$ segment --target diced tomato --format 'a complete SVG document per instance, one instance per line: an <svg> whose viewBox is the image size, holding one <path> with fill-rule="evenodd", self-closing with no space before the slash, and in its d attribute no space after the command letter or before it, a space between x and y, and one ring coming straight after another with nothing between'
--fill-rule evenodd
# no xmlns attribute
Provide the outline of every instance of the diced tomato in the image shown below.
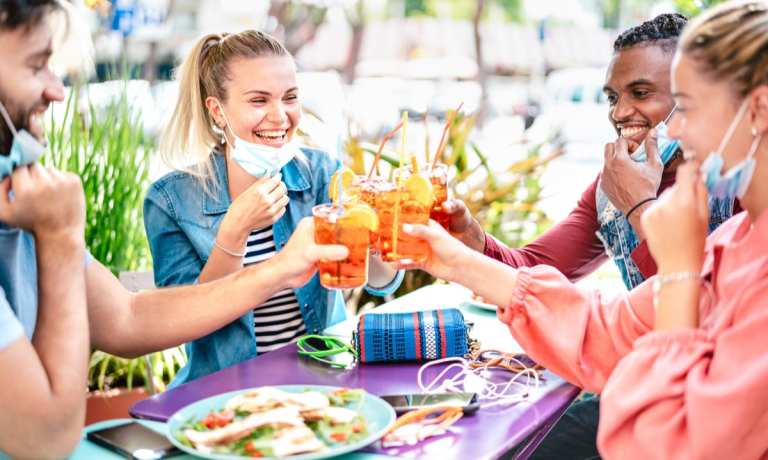
<svg viewBox="0 0 768 460"><path fill-rule="evenodd" d="M215 414L212 413L207 416L203 419L202 418L201 423L207 427L208 429L212 429L215 428L216 424L216 419Z"/></svg>
<svg viewBox="0 0 768 460"><path fill-rule="evenodd" d="M264 456L262 452L256 448L255 447L252 442L248 442L244 447L245 450L248 455L253 458L259 458Z"/></svg>
<svg viewBox="0 0 768 460"><path fill-rule="evenodd" d="M341 442L345 441L347 437L346 433L338 432L337 433L333 433L329 436L332 440L337 442Z"/></svg>
<svg viewBox="0 0 768 460"><path fill-rule="evenodd" d="M234 418L234 411L223 411L218 414L217 415L217 426L221 427L225 426L230 423L231 423Z"/></svg>
<svg viewBox="0 0 768 460"><path fill-rule="evenodd" d="M352 431L355 433L359 433L363 431L364 429L364 427L362 423L357 423L352 426Z"/></svg>
<svg viewBox="0 0 768 460"><path fill-rule="evenodd" d="M213 429L217 427L223 427L230 423L234 418L234 412L230 411L225 411L218 413L212 413L205 417L201 422L209 429Z"/></svg>

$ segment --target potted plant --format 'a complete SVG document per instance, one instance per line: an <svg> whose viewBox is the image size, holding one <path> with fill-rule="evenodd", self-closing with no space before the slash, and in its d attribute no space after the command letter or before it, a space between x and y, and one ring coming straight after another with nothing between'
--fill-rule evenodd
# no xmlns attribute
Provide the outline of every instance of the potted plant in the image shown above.
<svg viewBox="0 0 768 460"><path fill-rule="evenodd" d="M130 407L136 402L156 392L164 391L168 382L173 379L177 370L186 363L186 356L181 346L147 355L141 358L129 359L117 357L97 350L92 353L88 373L89 390L86 409L86 425L107 419L128 417Z"/></svg>

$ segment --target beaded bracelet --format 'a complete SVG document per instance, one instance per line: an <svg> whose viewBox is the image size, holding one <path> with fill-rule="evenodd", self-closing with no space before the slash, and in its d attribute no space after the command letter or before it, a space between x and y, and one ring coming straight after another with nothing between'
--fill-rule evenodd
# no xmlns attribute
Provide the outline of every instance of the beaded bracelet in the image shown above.
<svg viewBox="0 0 768 460"><path fill-rule="evenodd" d="M666 284L692 280L700 281L701 277L699 273L695 272L673 272L663 275L659 275L654 279L652 287L653 293L653 305L655 310L658 306L658 298L662 287Z"/></svg>

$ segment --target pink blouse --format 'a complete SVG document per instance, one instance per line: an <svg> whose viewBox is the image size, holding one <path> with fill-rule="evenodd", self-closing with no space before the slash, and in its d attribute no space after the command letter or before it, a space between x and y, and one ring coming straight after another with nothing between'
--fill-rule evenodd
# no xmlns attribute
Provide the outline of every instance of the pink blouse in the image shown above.
<svg viewBox="0 0 768 460"><path fill-rule="evenodd" d="M682 331L653 331L652 281L647 281L632 291L611 300L602 299L600 293L575 286L553 268L544 266L520 269L511 306L498 313L521 346L537 361L565 379L589 391L602 393L598 446L603 457L622 459L768 459L768 211L752 226L745 211L725 223L708 238L702 275L704 279L700 307L700 328Z"/></svg>

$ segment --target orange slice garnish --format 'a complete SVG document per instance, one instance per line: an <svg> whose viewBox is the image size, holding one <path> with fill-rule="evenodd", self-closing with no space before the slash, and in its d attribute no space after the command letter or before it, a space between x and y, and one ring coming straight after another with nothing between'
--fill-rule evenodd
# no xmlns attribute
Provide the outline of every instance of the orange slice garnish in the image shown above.
<svg viewBox="0 0 768 460"><path fill-rule="evenodd" d="M349 190L356 176L353 171L347 168L343 168L335 172L331 177L329 185L329 196L332 201L336 202L338 194L338 175L341 174L342 186L345 191Z"/></svg>

